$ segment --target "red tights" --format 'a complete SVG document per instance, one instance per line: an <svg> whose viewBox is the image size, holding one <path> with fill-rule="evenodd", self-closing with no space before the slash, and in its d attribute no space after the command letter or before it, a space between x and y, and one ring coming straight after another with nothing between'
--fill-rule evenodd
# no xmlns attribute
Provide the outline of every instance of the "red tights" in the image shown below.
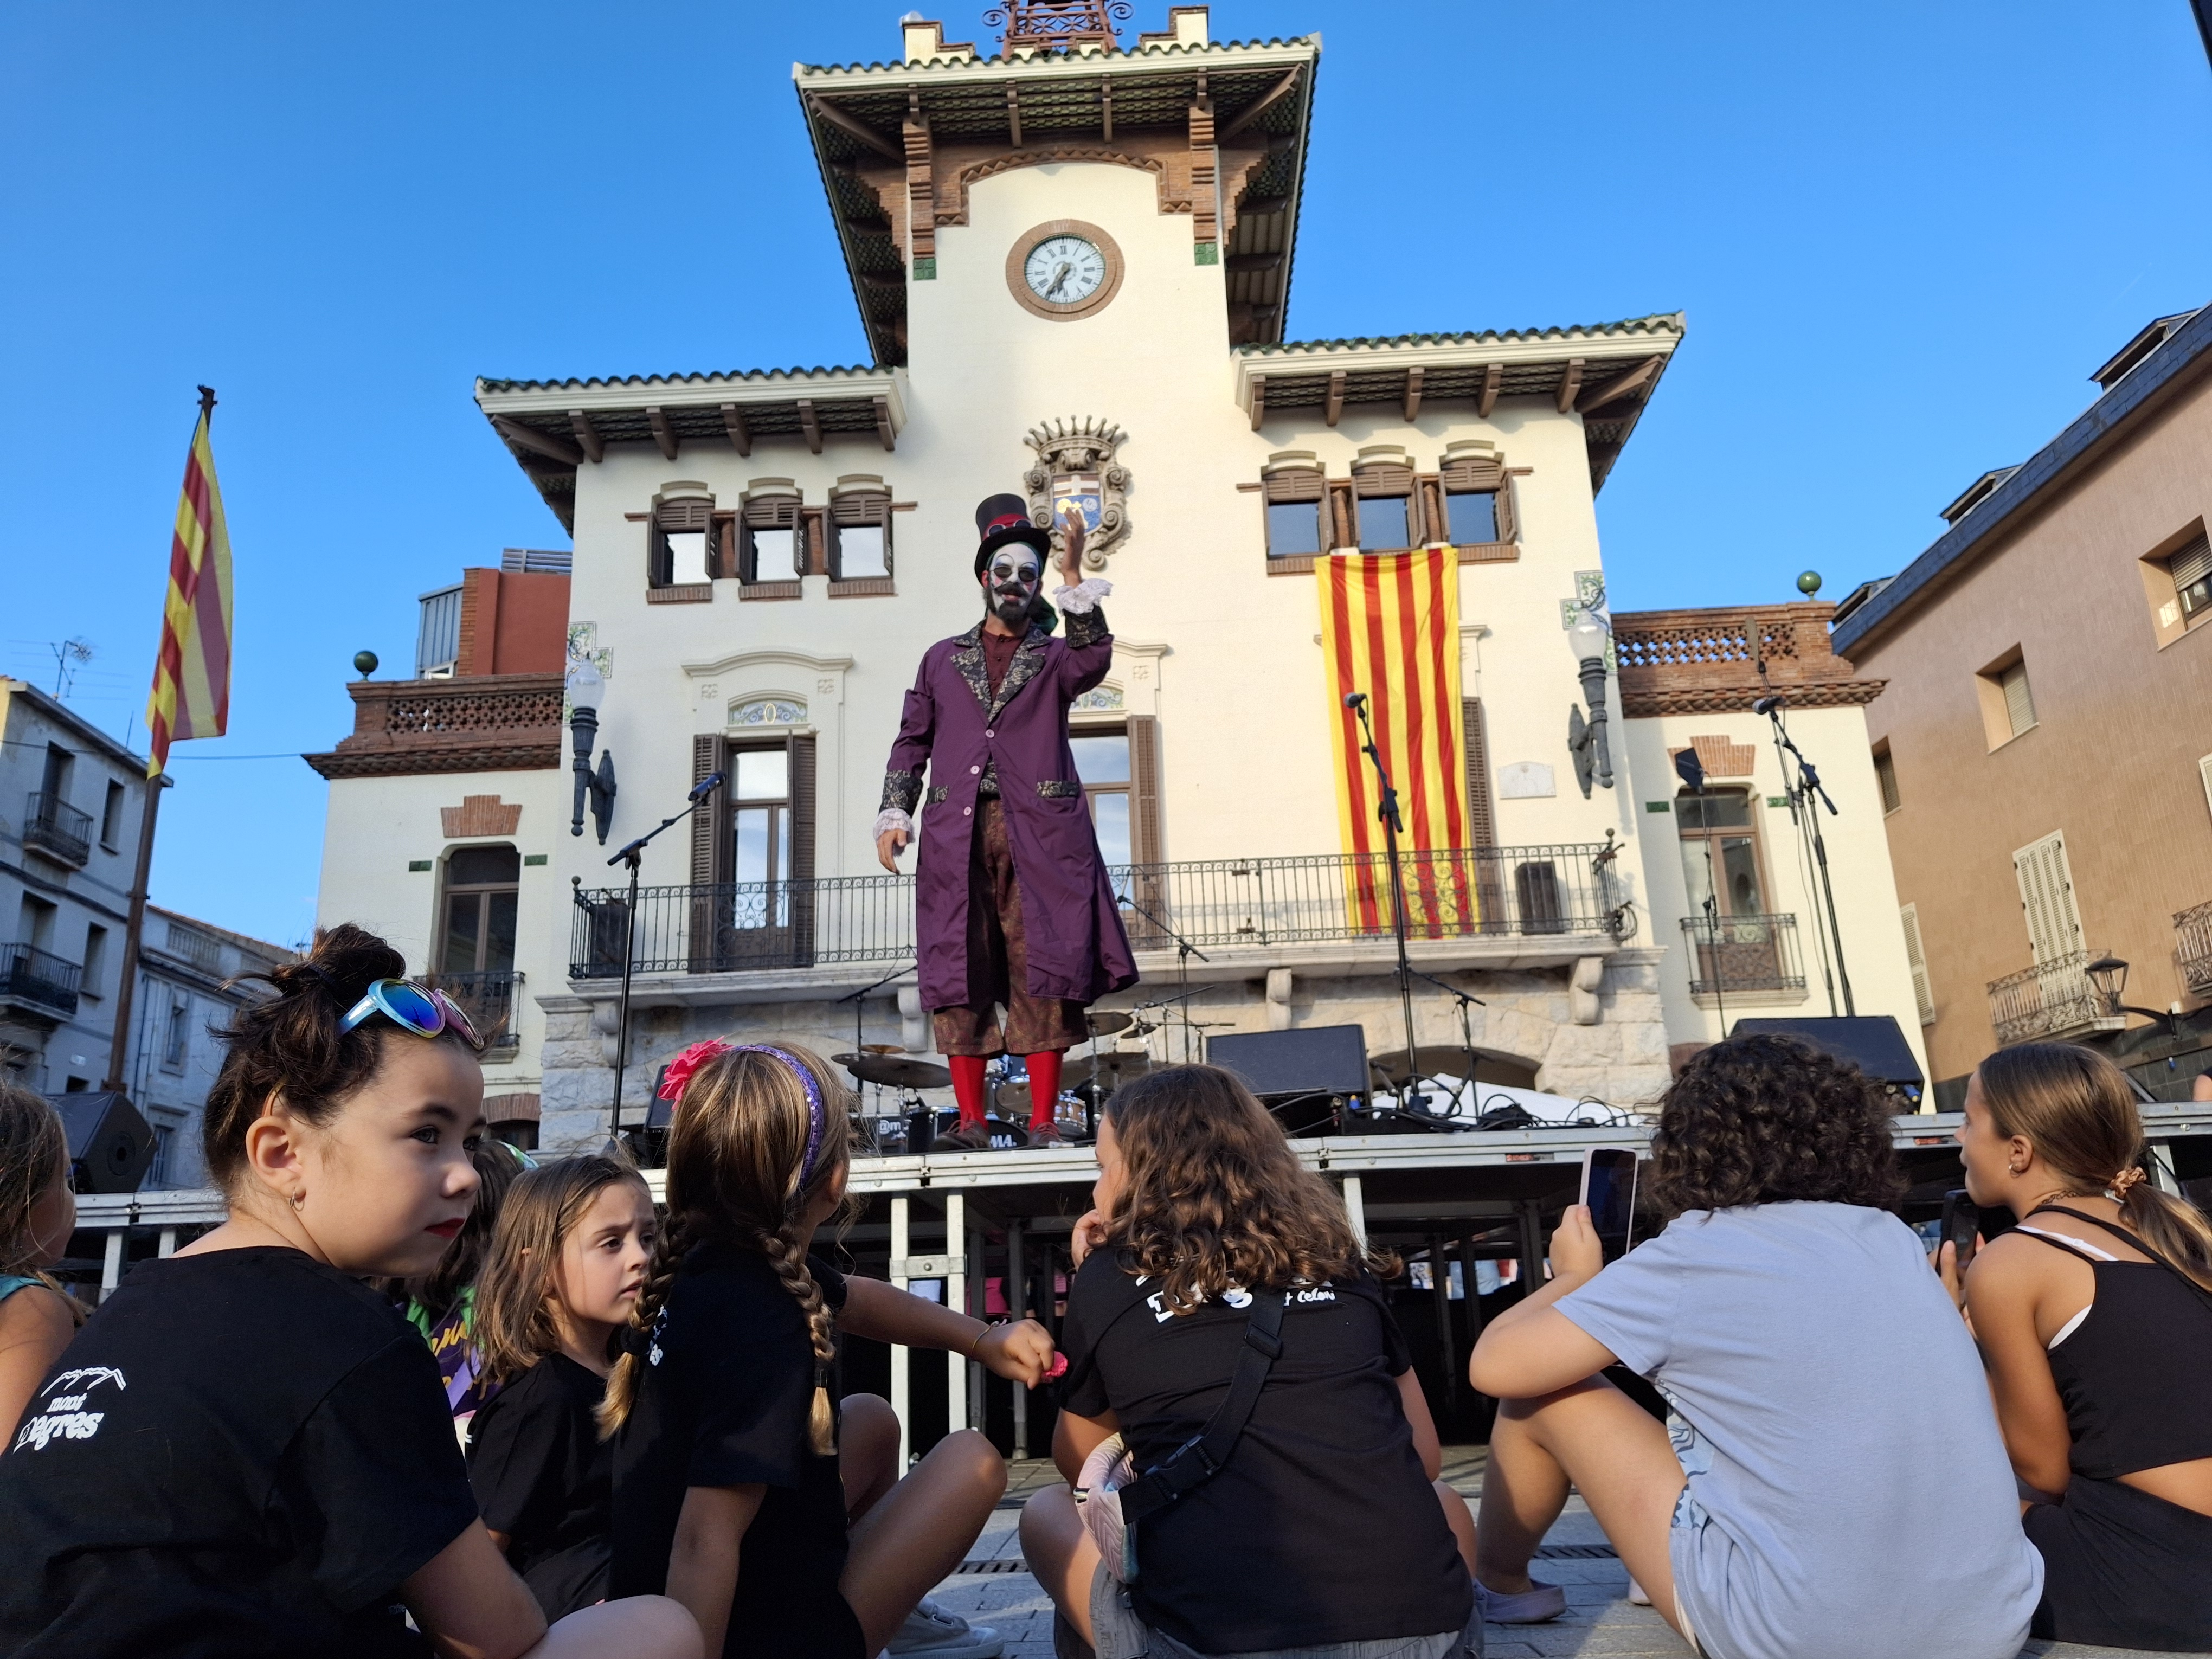
<svg viewBox="0 0 2212 1659"><path fill-rule="evenodd" d="M1045 1051L1025 1056L1031 1102L1030 1128L1035 1129L1053 1123L1064 1056L1060 1051ZM986 1116L986 1056L947 1055L962 1123L980 1123Z"/></svg>

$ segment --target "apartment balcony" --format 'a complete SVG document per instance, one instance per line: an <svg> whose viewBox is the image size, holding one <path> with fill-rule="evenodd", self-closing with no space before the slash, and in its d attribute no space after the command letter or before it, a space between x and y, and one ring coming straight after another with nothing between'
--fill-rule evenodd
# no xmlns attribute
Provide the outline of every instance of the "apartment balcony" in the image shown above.
<svg viewBox="0 0 2212 1659"><path fill-rule="evenodd" d="M53 794L42 792L28 794L22 834L24 846L41 851L59 861L81 868L88 861L94 823L90 815L73 808Z"/></svg>
<svg viewBox="0 0 2212 1659"><path fill-rule="evenodd" d="M0 1002L26 1012L41 1024L70 1018L77 1010L82 968L25 943L0 944Z"/></svg>
<svg viewBox="0 0 2212 1659"><path fill-rule="evenodd" d="M869 985L915 960L913 878L887 875L773 883L641 888L633 923L625 888L577 890L568 972L580 994L604 996L623 973L626 939L645 1002L806 1000ZM1395 963L1390 863L1382 854L1224 860L1116 867L1109 872L1140 971L1154 981L1182 973L1200 982L1248 979L1278 967L1305 974L1351 975L1389 971ZM1619 949L1627 893L1604 846L1561 844L1401 854L1411 957L1425 971L1559 966ZM1204 956L1182 959L1177 936Z"/></svg>
<svg viewBox="0 0 2212 1659"><path fill-rule="evenodd" d="M1989 981L1991 1023L1999 1047L2030 1041L2064 1041L2097 1032L2123 1030L2127 1016L2110 1012L2106 1000L2098 994L2087 971L2089 963L2102 957L2085 950Z"/></svg>
<svg viewBox="0 0 2212 1659"><path fill-rule="evenodd" d="M2188 991L2200 997L2212 998L2212 901L2174 915L2172 921L2176 937L2175 961Z"/></svg>
<svg viewBox="0 0 2212 1659"><path fill-rule="evenodd" d="M520 1036L513 1025L515 1001L525 976L520 970L443 973L431 975L428 981L443 991L461 1008L486 1044L486 1059L503 1059L512 1054L520 1046Z"/></svg>
<svg viewBox="0 0 2212 1659"><path fill-rule="evenodd" d="M557 768L562 761L563 683L559 672L473 676L450 679L351 683L347 688L356 705L356 730L330 751L303 757L323 777L332 779Z"/></svg>
<svg viewBox="0 0 2212 1659"><path fill-rule="evenodd" d="M1702 914L1682 918L1680 925L1692 963L1691 992L1699 1006L1724 1007L1729 1000L1769 1004L1802 1001L1807 993L1794 914L1736 915L1710 919Z"/></svg>

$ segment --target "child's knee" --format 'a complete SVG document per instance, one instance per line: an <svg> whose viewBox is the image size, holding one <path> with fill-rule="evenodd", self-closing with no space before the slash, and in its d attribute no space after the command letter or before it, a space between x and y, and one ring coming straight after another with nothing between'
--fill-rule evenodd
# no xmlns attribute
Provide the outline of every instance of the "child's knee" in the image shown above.
<svg viewBox="0 0 2212 1659"><path fill-rule="evenodd" d="M859 1438L879 1438L887 1435L896 1439L899 1426L896 1411L886 1399L867 1393L845 1395L840 1402L841 1437Z"/></svg>
<svg viewBox="0 0 2212 1659"><path fill-rule="evenodd" d="M963 1475L988 1488L994 1503L1004 1492L1007 1476L1006 1460L985 1436L975 1430L960 1430L949 1434L931 1454L933 1459L941 1457L952 1463Z"/></svg>
<svg viewBox="0 0 2212 1659"><path fill-rule="evenodd" d="M1081 1517L1070 1489L1056 1483L1035 1492L1023 1504L1018 1530L1025 1557L1034 1560L1041 1556L1055 1559L1065 1555L1082 1528Z"/></svg>

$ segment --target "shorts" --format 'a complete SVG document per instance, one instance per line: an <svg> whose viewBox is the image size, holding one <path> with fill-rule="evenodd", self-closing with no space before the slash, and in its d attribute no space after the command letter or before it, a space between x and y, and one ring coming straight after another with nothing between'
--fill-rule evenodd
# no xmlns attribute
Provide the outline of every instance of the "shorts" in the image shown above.
<svg viewBox="0 0 2212 1659"><path fill-rule="evenodd" d="M1146 1626L1134 1612L1127 1588L1101 1563L1094 1571L1090 1602L1097 1659L1213 1659L1170 1636ZM1479 1607L1470 1617L1467 1629L1424 1636L1361 1640L1242 1652L1233 1659L1460 1659L1466 1655L1482 1659L1483 1628Z"/></svg>
<svg viewBox="0 0 2212 1659"><path fill-rule="evenodd" d="M2033 1504L2022 1515L2023 1530L2045 1562L2045 1591L2031 1625L2031 1636L2087 1644L2178 1652L2212 1652L2212 1601L2203 1589L2212 1572L2212 1519L2116 1480L2094 1480L2074 1476L2060 1502Z"/></svg>

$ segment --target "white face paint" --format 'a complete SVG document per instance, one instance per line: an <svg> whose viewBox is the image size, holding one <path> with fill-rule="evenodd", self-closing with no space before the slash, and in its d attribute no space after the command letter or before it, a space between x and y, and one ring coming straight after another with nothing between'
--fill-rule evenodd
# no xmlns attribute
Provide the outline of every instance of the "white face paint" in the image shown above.
<svg viewBox="0 0 2212 1659"><path fill-rule="evenodd" d="M995 551L984 575L988 606L1005 625L1014 628L1021 623L1040 589L1042 562L1036 550L1018 542Z"/></svg>

